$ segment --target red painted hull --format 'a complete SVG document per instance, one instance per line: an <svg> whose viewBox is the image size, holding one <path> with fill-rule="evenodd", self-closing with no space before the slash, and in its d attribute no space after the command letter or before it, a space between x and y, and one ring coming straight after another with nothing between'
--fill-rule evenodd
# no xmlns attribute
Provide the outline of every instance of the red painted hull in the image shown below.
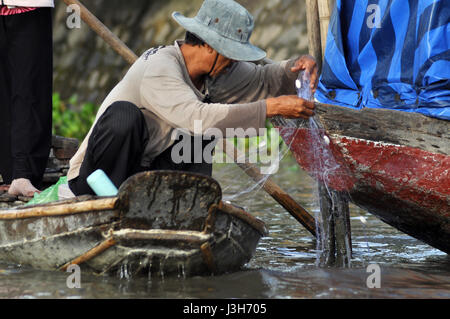
<svg viewBox="0 0 450 319"><path fill-rule="evenodd" d="M335 134L328 137L328 141L313 135L309 129L303 128L279 128L284 141L289 145L299 165L311 174L315 179L324 181L331 187L337 190L347 192L352 202L367 210L392 226L445 252L450 253L450 156L443 154L432 153L418 148L378 142ZM325 157L326 161L318 159L318 155Z"/></svg>

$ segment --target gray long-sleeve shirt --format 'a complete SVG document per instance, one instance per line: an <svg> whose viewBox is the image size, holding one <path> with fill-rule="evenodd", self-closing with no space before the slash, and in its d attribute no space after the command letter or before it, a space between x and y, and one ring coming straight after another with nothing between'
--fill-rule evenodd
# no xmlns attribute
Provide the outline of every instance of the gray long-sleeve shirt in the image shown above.
<svg viewBox="0 0 450 319"><path fill-rule="evenodd" d="M266 111L266 98L288 94L295 94L294 82L297 75L291 72L290 68L296 60L290 60L263 66L248 62L236 62L229 68L227 72L205 82L205 90L198 90L190 79L180 47L182 41L176 41L174 45L156 49L149 49L133 64L125 76L108 95L100 107L93 125L74 156L70 162L70 167L67 175L69 181L77 177L86 152L89 137L98 119L113 102L120 101L128 101L139 107L143 113L146 121L149 134L149 140L142 159L142 166L148 166L153 159L174 143L175 129L182 129L194 133L194 120L202 120L202 133L211 128L219 129L225 137L226 128L256 129L265 127ZM207 94L211 103L203 102Z"/></svg>

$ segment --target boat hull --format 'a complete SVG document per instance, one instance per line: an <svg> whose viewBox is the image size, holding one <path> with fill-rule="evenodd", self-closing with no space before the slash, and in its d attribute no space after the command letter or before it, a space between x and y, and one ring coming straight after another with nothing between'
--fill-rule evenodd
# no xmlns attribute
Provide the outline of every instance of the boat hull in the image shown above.
<svg viewBox="0 0 450 319"><path fill-rule="evenodd" d="M79 264L81 269L100 274L110 274L122 277L145 275L167 276L172 275L186 276L218 274L238 270L252 258L261 237L267 234L264 223L237 207L221 202L221 192L219 184L211 178L200 175L176 172L156 171L137 174L125 182L119 190L119 196L108 198L82 197L50 204L0 211L0 261L24 265L39 269L54 270L65 270L72 264Z"/></svg>
<svg viewBox="0 0 450 319"><path fill-rule="evenodd" d="M215 230L208 240L201 243L189 244L171 243L152 240L137 239L122 241L97 257L83 264L84 267L96 273L106 273L120 277L137 276L160 277L169 276L188 277L198 275L205 275L218 274L240 270L254 255L258 243L262 235L259 231L250 226L245 221L218 210L215 225Z"/></svg>
<svg viewBox="0 0 450 319"><path fill-rule="evenodd" d="M317 120L321 122L317 129L306 122L297 122L289 127L278 125L282 137L293 153L299 165L317 180L323 182L333 189L346 193L351 201L392 226L447 253L450 253L450 157L447 153L448 134L442 134L442 127L449 124L424 118L427 124L419 123L423 116L416 116L416 124L427 130L433 141L433 145L427 144L428 134L413 132L414 138L405 134L401 138L395 126L396 133L389 135L389 130L385 130L386 138L379 131L371 136L367 131L361 132L354 127L359 123L364 123L366 115L342 108L319 105L319 116ZM370 116L377 116L378 121L388 120L393 116L401 117L403 112L381 110L377 113L372 110ZM414 115L409 114L403 123L408 123ZM346 119L342 125L336 124L340 118ZM378 123L372 123L372 131L376 131ZM339 116L329 116L334 112L340 112ZM433 134L433 128L437 128L438 132ZM440 141L435 139L441 133Z"/></svg>

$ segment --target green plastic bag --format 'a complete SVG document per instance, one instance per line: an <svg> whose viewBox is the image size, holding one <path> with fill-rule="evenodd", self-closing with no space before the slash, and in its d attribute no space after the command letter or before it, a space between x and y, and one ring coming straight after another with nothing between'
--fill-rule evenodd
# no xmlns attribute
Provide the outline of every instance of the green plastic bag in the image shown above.
<svg viewBox="0 0 450 319"><path fill-rule="evenodd" d="M33 199L30 200L25 206L47 203L59 200L58 195L58 189L61 184L67 184L67 176L64 176L59 179L57 183L44 190L40 193L35 193Z"/></svg>

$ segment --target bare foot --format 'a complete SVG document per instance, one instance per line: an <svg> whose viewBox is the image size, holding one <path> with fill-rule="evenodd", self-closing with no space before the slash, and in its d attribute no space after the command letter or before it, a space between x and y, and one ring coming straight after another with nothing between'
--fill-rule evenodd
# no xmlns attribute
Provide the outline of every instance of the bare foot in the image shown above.
<svg viewBox="0 0 450 319"><path fill-rule="evenodd" d="M20 178L12 181L11 185L8 191L9 194L17 196L22 196L31 197L33 196L35 192L40 193L40 191L33 186L30 181L30 180L24 178Z"/></svg>

